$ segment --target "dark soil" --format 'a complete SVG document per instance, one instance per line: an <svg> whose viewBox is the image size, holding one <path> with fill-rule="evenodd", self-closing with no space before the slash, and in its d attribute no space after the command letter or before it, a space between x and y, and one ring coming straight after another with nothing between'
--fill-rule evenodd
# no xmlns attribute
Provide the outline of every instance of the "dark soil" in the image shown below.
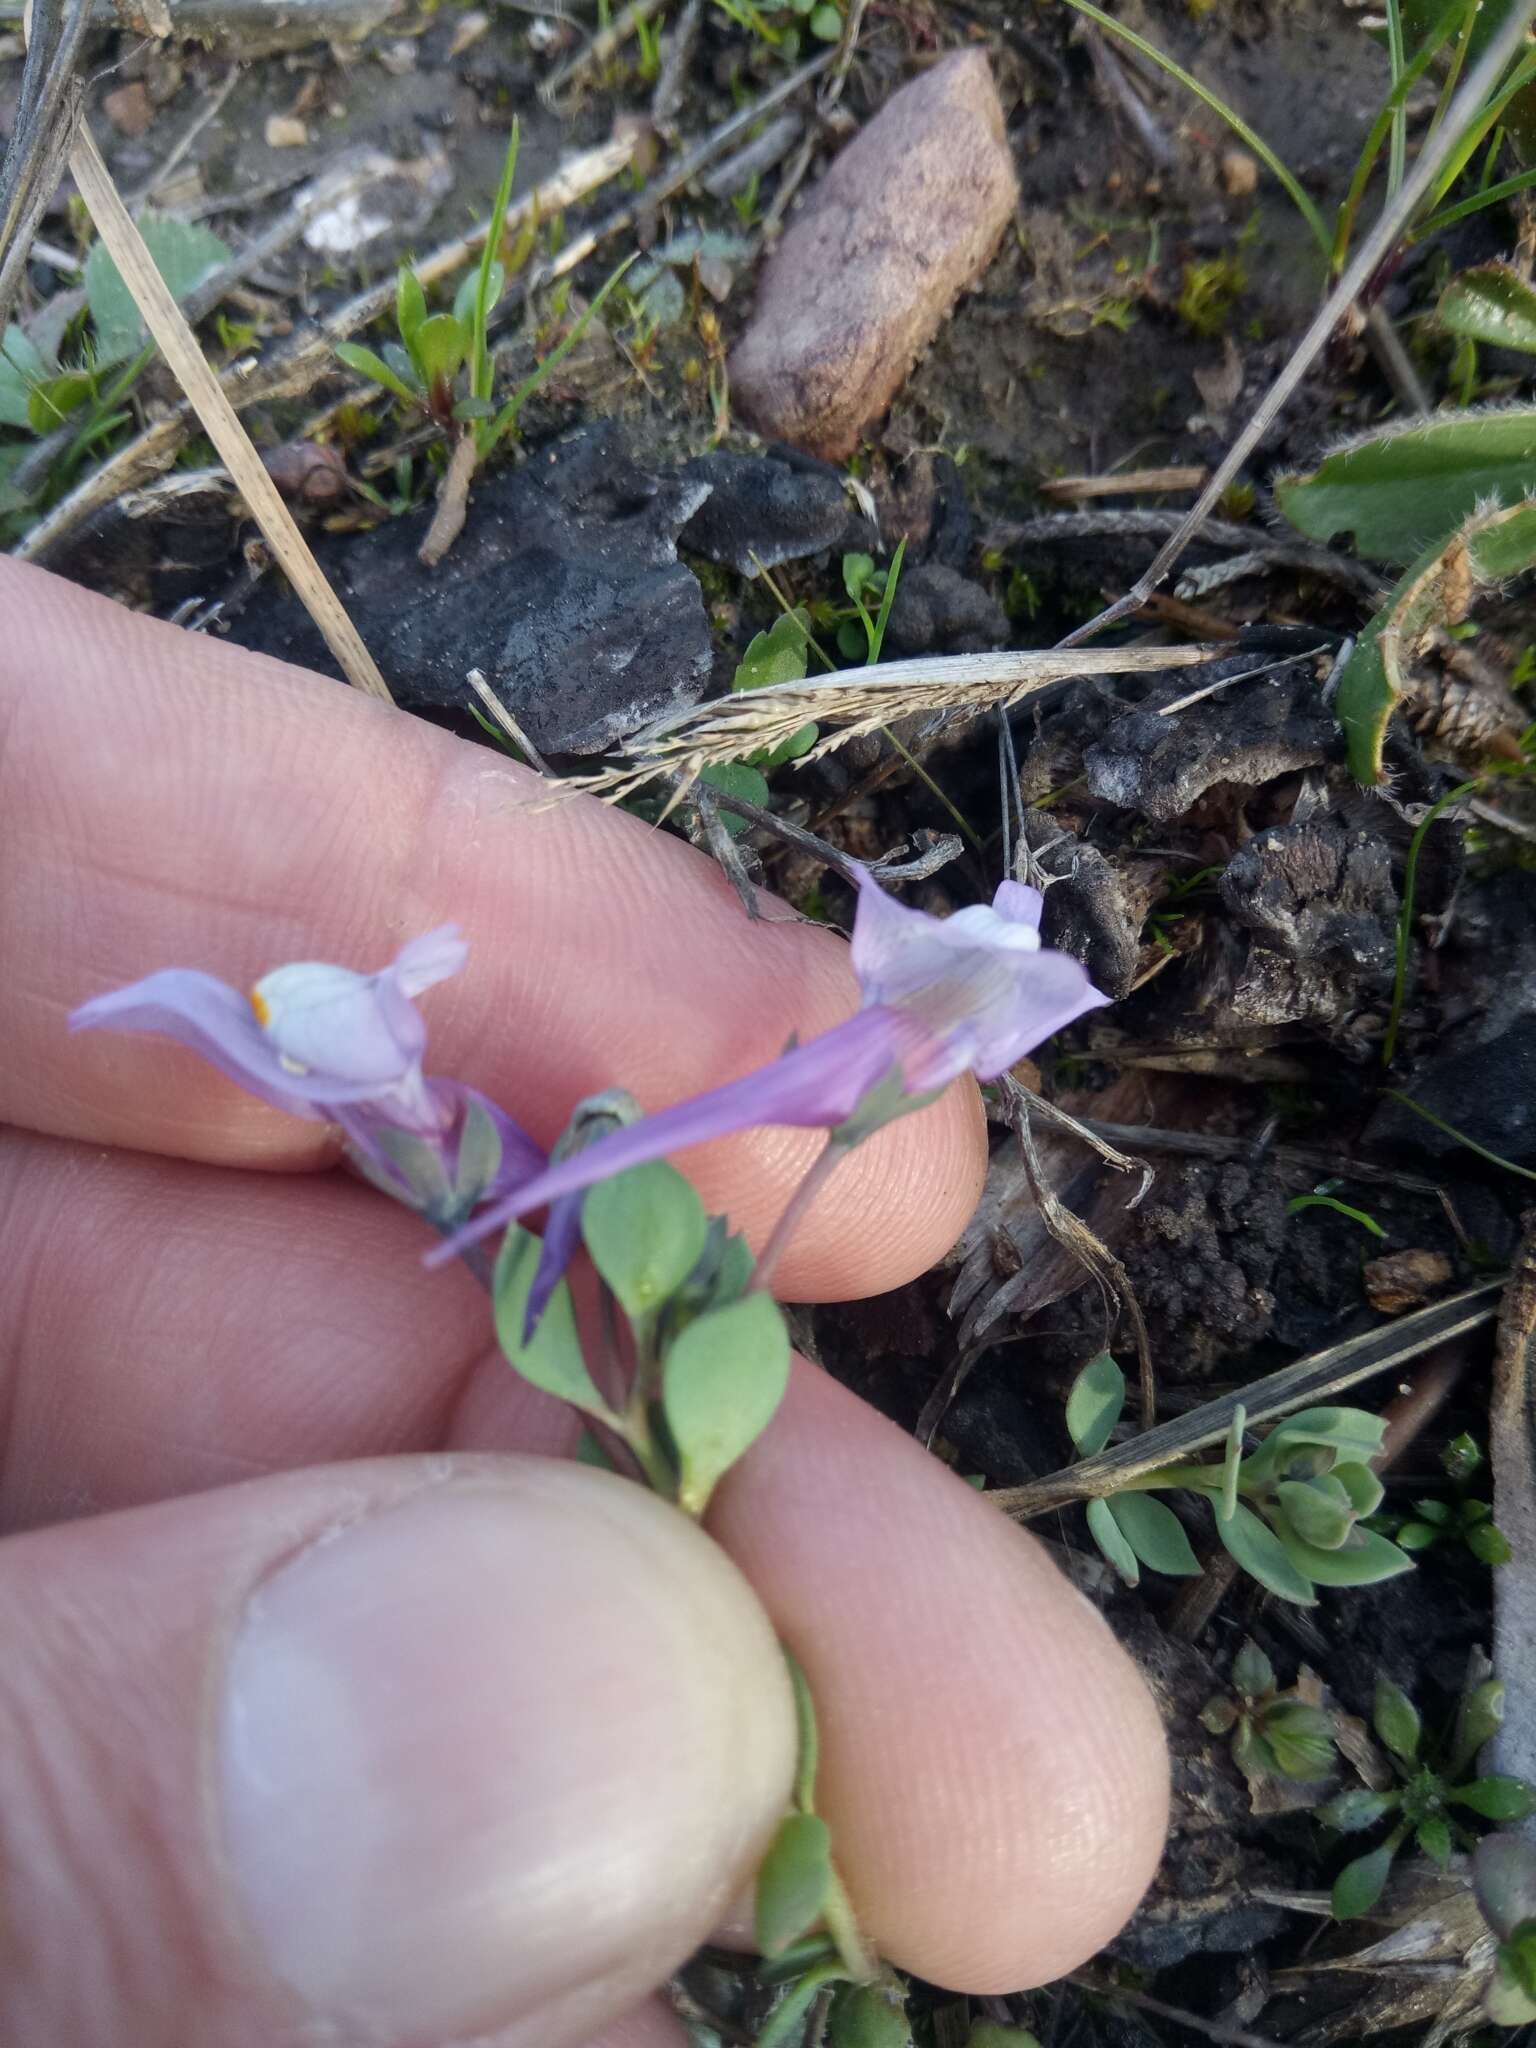
<svg viewBox="0 0 1536 2048"><path fill-rule="evenodd" d="M1164 718L1189 675L1095 681L1013 717L1030 842L1049 881L1046 939L1080 956L1117 1006L1047 1049L1042 1091L1073 1114L1141 1133L1115 1140L1157 1168L1146 1200L1070 1135L1039 1134L1056 1192L1114 1251L1146 1320L1162 1413L1177 1414L1380 1322L1367 1264L1389 1251L1442 1255L1442 1296L1500 1270L1516 1246L1522 1183L1382 1095L1408 843L1423 806L1471 770L1394 726L1387 797L1356 788L1322 692L1334 648L1368 616L1359 589L1292 571L1234 582L1195 602L1230 629L1284 628L1233 648L1231 688ZM1217 117L1151 69L1112 57L1142 112L1134 117L1062 9L872 0L840 119L862 121L934 51L979 39L991 50L1025 197L1017 226L853 463L891 542L909 536L890 652L1049 644L1131 583L1158 543L1121 515L1184 504L1163 496L1088 501L1076 526L1041 491L1059 477L1216 460L1314 310L1320 269L1302 223L1267 176L1250 192ZM376 414L328 424L353 473L390 492L397 454L415 462L397 518L353 495L305 511L322 561L406 701L474 736L461 679L479 667L557 763L612 746L643 716L710 691L779 608L749 558L835 635L845 549L880 552L837 474L718 426L710 382L752 302L752 261L738 260L722 304L684 266L685 316L649 334L630 316L594 329L526 413L521 454L477 485L466 532L439 572L415 564L435 476L428 440ZM1162 1878L1095 1978L1200 2016L1190 2023L1063 1986L1005 2008L1058 2048L1231 2040L1419 2039L1438 2008L1390 1974L1293 1973L1370 1940L1309 1915L1342 1857L1305 1810L1258 1812L1227 1748L1198 1719L1251 1633L1286 1681L1310 1665L1341 1713L1367 1717L1378 1671L1444 1717L1475 1646L1492 1643L1490 1573L1462 1552L1432 1551L1413 1575L1292 1610L1242 1580L1192 1632L1171 1579L1126 1592L1098 1565L1075 1507L1036 1524L1105 1609L1163 1701L1176 1760L1176 1822ZM351 256L292 247L257 270L238 306L260 347L484 214L513 112L523 122L519 191L651 104L631 42L556 117L535 90L577 38L570 24L499 10L457 50L470 14L427 5L340 57L323 47L254 60L186 153L174 191L218 200L232 241L258 231L287 201L261 192L363 144L440 171L389 188L393 223ZM980 1481L1014 1487L1070 1461L1062 1402L1075 1371L1108 1342L1130 1368L1131 1335L1073 1257L1049 1240L1000 1124L986 1204L948 1266L879 1301L798 1311L799 1335L825 1365ZM1424 840L1394 1086L1517 1166L1536 1166L1536 892L1528 842L1445 819ZM1380 47L1332 0L1201 6L1126 0L1120 15L1214 86L1276 143L1319 203L1338 200L1386 80ZM138 605L328 669L320 643L221 488L172 508L110 507L51 554L51 565ZM774 804L861 859L954 819L884 743L868 740L774 783ZM981 839L908 899L943 910L989 895L1001 861L996 726L904 732ZM1361 343L1339 339L1269 436L1229 514L1247 518L1273 471L1390 412L1395 398ZM167 54L104 38L96 55L151 89L154 125L133 141L96 122L123 189L142 187L227 68L220 51ZM785 71L783 54L707 7L675 126L697 138ZM510 382L622 256L696 227L742 235L738 213L695 189L642 218L577 272L574 298L504 332ZM1462 1340L1467 1376L1391 1478L1389 1509L1445 1487L1438 1449L1461 1430L1485 1440L1487 1331ZM1421 319L1449 259L1441 246L1403 265L1385 300L1437 396L1450 352ZM847 886L760 831L738 850L808 914L847 920ZM250 418L264 448L292 441L338 384ZM923 2043L963 2042L966 2003L916 1988ZM301 103L311 139L302 150L270 148L265 123ZM1464 231L1456 256L1510 248L1506 217ZM695 1987L723 2012L748 2010L736 1980L713 1969ZM1497 623L1511 652L1533 637L1516 594ZM29 282L33 312L67 281L39 260ZM1370 1220L1292 1203L1324 1187ZM132 402L145 419L169 396L152 372ZM1399 1393L1404 1374L1345 1397L1377 1406ZM1531 778L1498 797L1529 821ZM1165 1148L1167 1132L1209 1142L1210 1157ZM771 205L782 164L763 177L755 209Z"/></svg>

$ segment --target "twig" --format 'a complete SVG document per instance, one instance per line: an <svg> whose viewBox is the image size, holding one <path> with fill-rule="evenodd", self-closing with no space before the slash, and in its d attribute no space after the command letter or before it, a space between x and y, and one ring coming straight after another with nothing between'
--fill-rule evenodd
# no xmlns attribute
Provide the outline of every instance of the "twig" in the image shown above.
<svg viewBox="0 0 1536 2048"><path fill-rule="evenodd" d="M156 267L85 125L80 125L70 160L77 188L140 313L277 558L349 682L389 702L387 684L323 573L206 361L192 331Z"/></svg>
<svg viewBox="0 0 1536 2048"><path fill-rule="evenodd" d="M560 95L569 85L589 71L608 61L641 24L648 20L664 4L664 0L630 0L606 26L599 29L583 47L559 66L538 88L539 97L552 111Z"/></svg>
<svg viewBox="0 0 1536 2048"><path fill-rule="evenodd" d="M1028 1519L1072 1502L1111 1494L1136 1475L1224 1441L1237 1406L1244 1406L1251 1427L1273 1419L1311 1399L1330 1397L1370 1376L1401 1366L1433 1347L1489 1323L1497 1313L1497 1295L1505 1283L1501 1278L1484 1281L1448 1299L1317 1352L1119 1446L1026 1485L986 1496L1017 1519Z"/></svg>
<svg viewBox="0 0 1536 2048"><path fill-rule="evenodd" d="M477 468L478 452L473 431L466 428L460 432L443 478L430 526L418 549L418 558L425 567L436 568L464 527L467 513L469 487Z"/></svg>
<svg viewBox="0 0 1536 2048"><path fill-rule="evenodd" d="M1082 1129L1115 1145L1206 1158L1255 1160L1255 1139L1121 1124L1089 1118L1082 1120ZM1441 1192L1437 1181L1333 1153L1321 1147L1281 1146L1262 1148L1262 1160L1283 1169L1294 1168L1431 1196Z"/></svg>
<svg viewBox="0 0 1536 2048"><path fill-rule="evenodd" d="M89 0L70 0L62 11L50 0L35 0L11 140L0 168L0 334L6 326L35 229L61 177L79 118L82 93L74 74L79 51L89 20Z"/></svg>
<svg viewBox="0 0 1536 2048"><path fill-rule="evenodd" d="M1288 668L1295 662L1329 650L1320 643L1316 648L1302 650L1250 669L1220 678L1158 708L1156 715L1167 717L1183 711L1206 698L1235 684L1278 672Z"/></svg>
<svg viewBox="0 0 1536 2048"><path fill-rule="evenodd" d="M1536 1692L1533 1688L1533 1660L1536 1656L1536 1420L1532 1368L1536 1352L1536 1210L1523 1217L1524 1233L1500 1315L1490 1398L1489 1431L1495 1518L1510 1544L1512 1557L1494 1573L1494 1666L1506 1685L1507 1715L1492 1744L1494 1766L1501 1772L1536 1780Z"/></svg>
<svg viewBox="0 0 1536 2048"><path fill-rule="evenodd" d="M1155 1171L1147 1161L1121 1152L1103 1135L1106 1127L1081 1120L1019 1083L1022 1093L1027 1097L1030 1113L1077 1138L1116 1171L1140 1174L1141 1184L1128 1206L1135 1209L1144 1199L1155 1179Z"/></svg>
<svg viewBox="0 0 1536 2048"><path fill-rule="evenodd" d="M559 780L509 709L490 688L482 672L475 667L466 672L466 681L479 698L491 718L521 751L529 765L545 780L553 783Z"/></svg>
<svg viewBox="0 0 1536 2048"><path fill-rule="evenodd" d="M1425 140L1412 171L1386 206L1242 432L1235 439L1196 503L1132 589L1061 643L1067 647L1079 645L1137 610L1166 577L1298 386L1345 313L1372 283L1383 261L1393 252L1418 207L1468 127L1488 102L1501 76L1524 41L1536 10L1536 0L1518 0L1462 85L1439 128Z"/></svg>
<svg viewBox="0 0 1536 2048"><path fill-rule="evenodd" d="M687 0L674 28L664 38L665 55L661 64L651 101L651 121L658 131L671 135L673 124L684 100L688 76L702 23L704 0Z"/></svg>
<svg viewBox="0 0 1536 2048"><path fill-rule="evenodd" d="M1536 842L1536 825L1514 817L1481 799L1474 797L1469 800L1468 809L1478 819L1492 828L1531 842Z"/></svg>
<svg viewBox="0 0 1536 2048"><path fill-rule="evenodd" d="M1100 539L1165 540L1179 529L1185 516L1169 510L1141 508L1043 514L1023 521L995 522L986 535L987 545L1005 551L1020 545ZM1366 565L1331 549L1225 521L1205 521L1198 537L1202 545L1239 550L1244 560L1259 555L1273 568L1316 574L1355 592L1373 604L1384 589L1377 574Z"/></svg>
<svg viewBox="0 0 1536 2048"><path fill-rule="evenodd" d="M255 365L243 360L224 372L219 381L225 397L238 411L263 402L303 396L320 378L338 369L333 347L394 308L394 276L347 301L318 326ZM190 406L183 406L139 435L88 477L28 533L15 552L20 559L41 560L77 525L125 491L148 482L168 469L199 423ZM634 157L635 138L620 138L577 156L507 210L506 224L511 227L536 210L541 219L564 209L622 171ZM491 226L488 220L468 234L441 244L413 267L426 288L458 272L478 253ZM376 395L375 386L361 384L350 387L347 398Z"/></svg>
<svg viewBox="0 0 1536 2048"><path fill-rule="evenodd" d="M1048 1182L1035 1147L1030 1125L1031 1093L1007 1073L997 1083L1009 1124L1017 1137L1028 1182L1044 1224L1056 1240L1077 1257L1099 1283L1107 1298L1117 1303L1131 1324L1138 1357L1141 1420L1143 1432L1152 1432L1156 1418L1156 1385L1148 1332L1125 1267L1089 1226L1061 1201Z"/></svg>
<svg viewBox="0 0 1536 2048"><path fill-rule="evenodd" d="M1040 485L1040 495L1056 503L1069 504L1087 500L1157 492L1186 492L1200 488L1208 473L1206 465L1183 465L1121 472L1102 475L1072 476L1047 480Z"/></svg>
<svg viewBox="0 0 1536 2048"><path fill-rule="evenodd" d="M1223 2048L1281 2048L1275 2041L1166 2003L1146 1993L1117 1981L1107 1981L1085 1971L1072 1974L1065 1981L1112 2004L1118 2002L1180 2024Z"/></svg>
<svg viewBox="0 0 1536 2048"><path fill-rule="evenodd" d="M818 96L818 111L823 115L830 113L840 100L856 50L868 0L850 0L845 13L841 35L837 44L834 63L827 79Z"/></svg>
<svg viewBox="0 0 1536 2048"><path fill-rule="evenodd" d="M1366 336L1377 362L1398 400L1409 412L1427 415L1433 408L1433 402L1383 306L1378 300L1371 306L1366 318Z"/></svg>

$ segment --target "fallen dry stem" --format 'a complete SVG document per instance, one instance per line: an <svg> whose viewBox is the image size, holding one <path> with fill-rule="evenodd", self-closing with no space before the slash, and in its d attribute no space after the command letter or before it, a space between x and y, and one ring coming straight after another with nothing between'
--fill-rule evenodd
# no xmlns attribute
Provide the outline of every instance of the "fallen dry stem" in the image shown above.
<svg viewBox="0 0 1536 2048"><path fill-rule="evenodd" d="M389 702L389 689L357 631L323 573L206 360L194 334L155 265L84 123L79 126L70 160L77 188L143 319L277 559L350 683Z"/></svg>
<svg viewBox="0 0 1536 2048"><path fill-rule="evenodd" d="M1502 1277L1481 1282L1446 1300L1320 1351L1118 1446L1025 1485L985 1496L1014 1518L1024 1520L1074 1502L1108 1495L1143 1473L1224 1442L1237 1406L1245 1408L1249 1426L1258 1426L1300 1406L1330 1398L1367 1377L1402 1366L1430 1349L1491 1322L1498 1311L1497 1296L1505 1284Z"/></svg>
<svg viewBox="0 0 1536 2048"><path fill-rule="evenodd" d="M916 659L839 672L830 677L774 685L703 703L645 727L632 738L630 762L572 781L568 786L619 801L664 773L678 773L690 785L703 767L778 746L811 721L832 727L801 760L815 760L854 737L915 713L933 710L1007 708L1052 684L1088 674L1139 673L1199 665L1221 657L1226 649L1198 647L1170 648L1127 647L1063 652L1030 650Z"/></svg>
<svg viewBox="0 0 1536 2048"><path fill-rule="evenodd" d="M1506 1686L1506 1718L1491 1745L1495 1770L1536 1781L1536 1412L1532 1365L1536 1365L1536 1212L1525 1213L1523 1237L1502 1306L1495 1349L1490 1400L1489 1443L1495 1520L1510 1543L1512 1558L1494 1572L1494 1667Z"/></svg>

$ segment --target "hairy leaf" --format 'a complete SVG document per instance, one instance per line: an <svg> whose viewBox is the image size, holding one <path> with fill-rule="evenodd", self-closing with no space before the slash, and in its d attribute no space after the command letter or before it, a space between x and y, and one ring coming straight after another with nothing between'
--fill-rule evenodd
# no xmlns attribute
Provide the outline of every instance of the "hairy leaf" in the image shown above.
<svg viewBox="0 0 1536 2048"><path fill-rule="evenodd" d="M97 368L127 360L146 344L147 330L129 289L104 244L98 240L91 248L85 264L84 285L92 322L94 359ZM170 219L147 218L140 222L140 230L153 261L174 298L181 301L230 260L230 248L216 234L200 224Z"/></svg>
<svg viewBox="0 0 1536 2048"><path fill-rule="evenodd" d="M1337 1877L1332 1888L1332 1909L1335 1918L1342 1921L1358 1917L1371 1909L1380 1897L1390 1871L1397 1844L1395 1838L1379 1848L1347 1864Z"/></svg>

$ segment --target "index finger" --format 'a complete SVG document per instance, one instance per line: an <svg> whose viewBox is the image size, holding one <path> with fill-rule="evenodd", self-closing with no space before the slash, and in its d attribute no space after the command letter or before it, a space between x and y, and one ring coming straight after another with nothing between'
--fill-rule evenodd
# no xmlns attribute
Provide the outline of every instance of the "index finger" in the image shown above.
<svg viewBox="0 0 1536 2048"><path fill-rule="evenodd" d="M384 964L405 937L454 920L473 942L469 969L428 997L429 1068L481 1087L547 1145L583 1094L621 1084L650 1111L772 1060L793 1031L805 1038L848 1015L858 996L840 940L790 921L750 923L715 865L679 840L587 799L539 809L542 784L501 757L309 673L145 619L36 570L0 559L0 805L9 846L0 878L0 1044L0 1119L55 1134L222 1163L292 1167L328 1158L325 1134L257 1105L181 1049L145 1040L66 1037L65 1016L78 1001L167 965L200 966L241 987L288 958L327 958L365 969ZM782 1287L793 1298L831 1298L886 1290L924 1270L958 1234L979 1195L985 1140L975 1089L962 1082L928 1110L893 1125L854 1154L786 1263ZM688 1152L681 1162L707 1200L760 1241L822 1141L817 1134L775 1128Z"/></svg>

